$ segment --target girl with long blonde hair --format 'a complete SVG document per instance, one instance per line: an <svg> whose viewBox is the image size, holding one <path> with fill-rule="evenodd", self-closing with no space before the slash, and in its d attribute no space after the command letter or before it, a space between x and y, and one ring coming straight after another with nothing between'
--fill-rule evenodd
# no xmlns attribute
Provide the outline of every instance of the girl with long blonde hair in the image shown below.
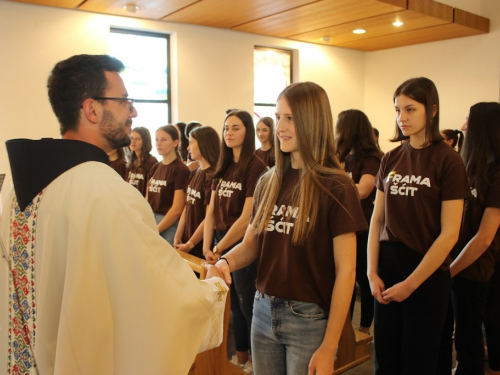
<svg viewBox="0 0 500 375"><path fill-rule="evenodd" d="M275 143L280 146L276 151L276 166L268 171L258 183L255 194L253 219L247 229L243 242L215 263L224 275L227 282L232 282L228 272L240 269L258 258L257 292L254 303L254 316L252 324L252 343L255 373L262 375L333 373L335 356L340 336L348 311L355 277L356 231L367 229L354 183L342 170L335 152L332 115L326 92L317 84L310 82L291 84L278 97L276 111Z"/></svg>

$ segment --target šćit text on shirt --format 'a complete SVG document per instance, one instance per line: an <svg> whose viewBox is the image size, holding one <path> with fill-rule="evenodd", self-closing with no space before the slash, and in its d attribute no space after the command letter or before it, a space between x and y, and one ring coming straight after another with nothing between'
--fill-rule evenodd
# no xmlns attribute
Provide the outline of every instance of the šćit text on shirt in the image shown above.
<svg viewBox="0 0 500 375"><path fill-rule="evenodd" d="M217 189L217 193L219 197L226 197L230 198L234 191L235 190L242 190L242 184L239 182L220 180Z"/></svg>
<svg viewBox="0 0 500 375"><path fill-rule="evenodd" d="M403 176L399 174L395 171L391 171L386 178L386 182L389 182L392 178L392 183L390 187L390 194L395 195L414 196L417 190L418 192L419 186L424 186L431 187L430 178L426 177L411 175L407 175Z"/></svg>
<svg viewBox="0 0 500 375"><path fill-rule="evenodd" d="M196 201L196 199L201 199L201 193L198 191L188 186L187 191L186 203L194 205Z"/></svg>
<svg viewBox="0 0 500 375"><path fill-rule="evenodd" d="M149 188L149 192L158 193L160 193L162 185L163 186L167 186L167 181L165 180L157 180L152 178L150 181Z"/></svg>
<svg viewBox="0 0 500 375"><path fill-rule="evenodd" d="M272 214L271 218L266 229L266 231L270 232L275 231L279 233L290 234L290 230L295 226L291 219L295 220L298 214L299 208L297 207L287 206L283 205L279 206L275 205Z"/></svg>

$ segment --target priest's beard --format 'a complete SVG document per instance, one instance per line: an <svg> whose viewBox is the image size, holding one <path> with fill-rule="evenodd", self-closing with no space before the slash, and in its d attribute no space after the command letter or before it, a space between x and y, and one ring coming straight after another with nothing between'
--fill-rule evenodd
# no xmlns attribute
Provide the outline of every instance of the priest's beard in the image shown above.
<svg viewBox="0 0 500 375"><path fill-rule="evenodd" d="M104 109L103 118L99 125L101 130L104 137L108 142L112 149L116 149L130 145L131 141L130 137L126 130L127 126L125 122L121 124L117 121L112 112Z"/></svg>

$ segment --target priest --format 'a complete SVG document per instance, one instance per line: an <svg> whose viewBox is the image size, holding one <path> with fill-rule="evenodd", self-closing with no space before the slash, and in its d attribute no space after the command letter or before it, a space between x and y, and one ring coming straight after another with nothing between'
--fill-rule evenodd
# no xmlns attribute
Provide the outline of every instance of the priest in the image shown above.
<svg viewBox="0 0 500 375"><path fill-rule="evenodd" d="M211 326L210 322L220 320L215 315L222 314L227 287L214 267L210 267L207 281L199 281L188 266L159 234L150 206L137 189L125 182L108 164L108 151L129 145L132 120L138 114L119 74L124 67L120 61L107 55L78 55L57 63L48 80L49 99L60 126L62 139L14 140L6 142L14 187L3 210L0 227L3 268L8 270L7 288L0 291L0 348L7 348L0 355L0 372L11 374L131 374L187 374L197 352L202 344L213 346L222 338L222 327Z"/></svg>

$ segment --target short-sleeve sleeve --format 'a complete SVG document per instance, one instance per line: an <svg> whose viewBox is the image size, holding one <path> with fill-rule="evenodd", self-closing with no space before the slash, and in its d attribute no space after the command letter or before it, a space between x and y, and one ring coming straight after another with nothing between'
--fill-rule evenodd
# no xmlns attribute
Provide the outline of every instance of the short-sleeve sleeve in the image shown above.
<svg viewBox="0 0 500 375"><path fill-rule="evenodd" d="M470 186L468 181L464 164L458 153L454 152L444 156L441 168L442 173L441 184L441 201L470 198Z"/></svg>
<svg viewBox="0 0 500 375"><path fill-rule="evenodd" d="M262 161L258 156L254 156L248 169L248 175L246 176L245 191L245 198L253 197L255 189L257 182L260 177L267 169L266 165Z"/></svg>
<svg viewBox="0 0 500 375"><path fill-rule="evenodd" d="M190 172L188 168L183 164L181 164L178 168L176 175L174 179L174 190L181 190L186 191L187 187L189 183Z"/></svg>
<svg viewBox="0 0 500 375"><path fill-rule="evenodd" d="M329 208L328 212L329 218L329 228L333 238L337 236L345 233L362 231L367 229L367 225L356 189L347 179L340 180L331 190L331 192L336 199L329 197Z"/></svg>

